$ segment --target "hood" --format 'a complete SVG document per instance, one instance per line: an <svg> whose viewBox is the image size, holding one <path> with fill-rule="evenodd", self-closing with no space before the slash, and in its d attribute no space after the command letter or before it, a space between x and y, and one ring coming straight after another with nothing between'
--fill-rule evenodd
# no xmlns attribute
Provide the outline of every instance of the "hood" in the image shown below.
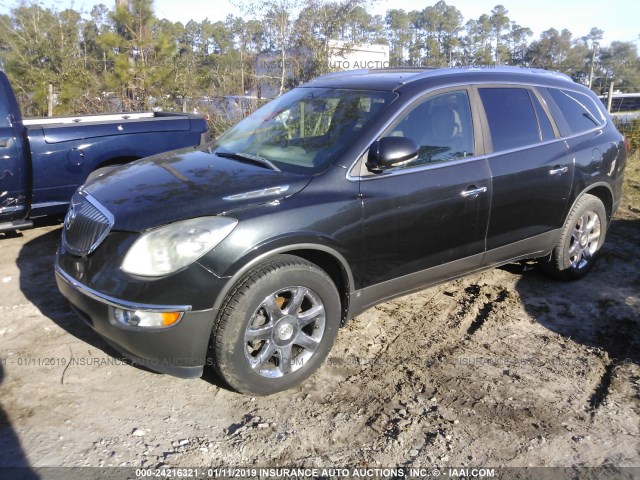
<svg viewBox="0 0 640 480"><path fill-rule="evenodd" d="M203 216L216 215L252 205L262 204L292 195L303 189L310 181L312 176L275 171L259 165L222 157L191 148L158 155L137 161L116 169L85 185L84 189L106 208L115 218L114 230L140 231L181 220Z"/></svg>

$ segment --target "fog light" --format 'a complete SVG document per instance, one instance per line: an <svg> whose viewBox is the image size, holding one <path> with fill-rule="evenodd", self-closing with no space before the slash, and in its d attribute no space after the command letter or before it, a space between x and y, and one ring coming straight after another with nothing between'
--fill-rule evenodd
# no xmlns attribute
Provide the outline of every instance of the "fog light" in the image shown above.
<svg viewBox="0 0 640 480"><path fill-rule="evenodd" d="M160 328L173 326L179 322L183 315L183 312L159 312L141 311L139 310L133 311L116 308L114 311L114 316L117 322L125 326L140 327L145 327Z"/></svg>

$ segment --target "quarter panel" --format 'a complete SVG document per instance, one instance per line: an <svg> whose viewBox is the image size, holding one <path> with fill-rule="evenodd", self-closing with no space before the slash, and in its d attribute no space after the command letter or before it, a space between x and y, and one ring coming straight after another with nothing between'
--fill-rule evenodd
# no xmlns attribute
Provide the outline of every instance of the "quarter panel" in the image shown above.
<svg viewBox="0 0 640 480"><path fill-rule="evenodd" d="M622 137L610 124L603 129L568 138L567 143L575 158L576 166L575 180L572 192L572 201L576 199L580 194L594 185L599 184L607 185L612 194L612 207L618 204L622 193L623 170L626 162L626 151Z"/></svg>

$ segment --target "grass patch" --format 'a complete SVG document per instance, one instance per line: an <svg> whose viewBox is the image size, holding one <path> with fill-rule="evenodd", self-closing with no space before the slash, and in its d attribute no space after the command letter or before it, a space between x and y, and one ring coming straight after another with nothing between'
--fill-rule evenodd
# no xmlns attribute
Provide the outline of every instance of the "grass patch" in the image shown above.
<svg viewBox="0 0 640 480"><path fill-rule="evenodd" d="M635 217L640 217L640 151L637 150L629 156L627 160L627 165L625 171L625 177L623 189L622 207L634 214Z"/></svg>

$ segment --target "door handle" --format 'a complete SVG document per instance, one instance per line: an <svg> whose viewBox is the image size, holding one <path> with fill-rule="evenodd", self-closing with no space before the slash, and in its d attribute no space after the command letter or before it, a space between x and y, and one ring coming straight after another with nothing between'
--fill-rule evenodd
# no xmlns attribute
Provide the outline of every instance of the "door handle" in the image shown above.
<svg viewBox="0 0 640 480"><path fill-rule="evenodd" d="M4 148L8 147L10 139L8 138L2 138L4 139L0 139L0 148Z"/></svg>
<svg viewBox="0 0 640 480"><path fill-rule="evenodd" d="M553 169L549 170L549 174L552 175L561 175L568 172L568 167L564 166L565 167L554 167Z"/></svg>
<svg viewBox="0 0 640 480"><path fill-rule="evenodd" d="M462 196L466 198L470 198L477 197L479 194L487 192L487 187L479 187L471 186L466 190L461 193Z"/></svg>

